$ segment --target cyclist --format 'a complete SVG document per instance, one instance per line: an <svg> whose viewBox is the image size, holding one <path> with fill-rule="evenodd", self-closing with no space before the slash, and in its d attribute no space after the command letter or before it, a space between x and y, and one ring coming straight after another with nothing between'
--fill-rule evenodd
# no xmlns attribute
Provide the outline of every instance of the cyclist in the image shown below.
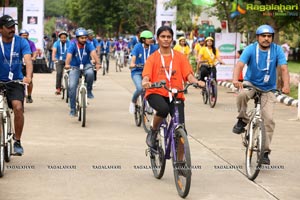
<svg viewBox="0 0 300 200"><path fill-rule="evenodd" d="M132 55L132 59L130 64L131 72L131 77L135 85L136 89L132 97L129 108L129 113L134 114L135 110L135 105L138 98L141 94L143 90L142 85L142 75L143 67L137 68L133 68L137 65L144 65L147 59L152 53L158 49L158 46L153 44L153 33L148 30L144 30L140 35L140 41L134 47L134 48L131 53Z"/></svg>
<svg viewBox="0 0 300 200"><path fill-rule="evenodd" d="M0 73L0 80L5 82L13 80L24 80L22 81L27 84L31 83L33 67L31 57L32 51L31 53L30 47L28 41L16 35L15 34L15 25L18 25L11 16L7 15L3 15L0 19L0 45L1 49L0 56L0 64L1 68ZM7 97L9 106L13 109L14 115L15 140L14 145L14 151L16 155L22 155L24 151L21 145L21 137L23 129L24 123L24 108L23 104L24 100L24 86L17 83L11 82L6 85L7 89ZM23 57L26 67L26 76L23 76L22 71L22 61Z"/></svg>
<svg viewBox="0 0 300 200"><path fill-rule="evenodd" d="M97 39L95 38L94 37L94 31L92 29L88 29L87 31L88 35L88 41L92 43L94 46L96 50L96 54L97 54L99 58L100 55L100 44L99 44ZM97 70L94 70L94 81L98 80L97 79Z"/></svg>
<svg viewBox="0 0 300 200"><path fill-rule="evenodd" d="M68 69L69 68L73 69L69 73L69 86L70 106L71 110L70 111L70 116L75 116L76 112L76 91L79 80L80 72L80 68L84 67L84 73L86 78L87 86L87 97L91 99L95 97L92 93L92 87L94 76L93 68L92 66L90 56L95 62L97 71L101 67L99 59L97 55L94 47L91 43L87 41L87 31L83 28L78 28L75 32L76 37L76 41L70 43L70 45L67 51L66 63L65 67Z"/></svg>
<svg viewBox="0 0 300 200"><path fill-rule="evenodd" d="M196 59L197 63L197 72L199 69L201 64L200 63L198 59L200 51L204 46L205 48L205 38L203 37L199 37L196 44L194 48L194 55Z"/></svg>
<svg viewBox="0 0 300 200"><path fill-rule="evenodd" d="M37 50L35 45L33 41L29 40L29 32L27 30L23 29L21 31L20 29L19 36L20 36L27 40L28 42L32 53L31 56L32 61L35 61L37 56ZM33 85L32 79L33 77L31 77L31 83L27 86L27 90L26 103L33 103L32 95ZM22 70L24 77L26 74L26 67L27 66L23 65L23 70ZM33 74L31 75L33 76Z"/></svg>
<svg viewBox="0 0 300 200"><path fill-rule="evenodd" d="M113 49L117 52L115 52L117 56L117 53L120 57L120 62L123 68L124 64L124 61L125 51L129 52L128 51L127 43L122 39L124 38L120 36L118 41L116 41Z"/></svg>
<svg viewBox="0 0 300 200"><path fill-rule="evenodd" d="M179 44L176 44L173 49L178 51L185 55L188 58L191 51L187 43L186 42L185 36L184 38L183 36L178 39Z"/></svg>
<svg viewBox="0 0 300 200"><path fill-rule="evenodd" d="M100 43L100 62L102 63L103 56L107 57L106 58L106 73L108 73L109 69L109 61L110 45L111 45L109 39L108 41L107 37L104 36L102 41ZM104 73L103 75L105 75Z"/></svg>
<svg viewBox="0 0 300 200"><path fill-rule="evenodd" d="M263 164L270 164L269 154L271 150L270 145L274 131L275 123L273 119L273 109L276 99L274 95L270 90L276 89L276 67L279 66L282 72L283 86L282 90L285 94L290 92L289 81L289 76L286 58L281 47L273 42L275 33L273 28L268 25L260 25L256 31L256 36L257 42L245 48L237 64L234 69L233 78L233 83L236 88L242 89L244 84L238 81L239 76L245 64L247 64L248 68L244 78L244 83L252 85L260 90L265 91L261 96L262 105L261 109L265 127L266 133L265 150L263 160ZM253 96L255 92L254 90L242 90L237 97L238 121L233 128L233 133L240 134L245 130L244 128L249 121L249 116L247 116L247 103Z"/></svg>
<svg viewBox="0 0 300 200"><path fill-rule="evenodd" d="M52 53L52 58L53 62L57 62L56 67L56 90L55 94L60 96L61 92L61 85L62 81L63 71L65 64L66 57L67 53L66 53L68 48L70 44L70 41L66 38L68 38L68 33L65 31L61 31L58 35L59 39L54 43Z"/></svg>
<svg viewBox="0 0 300 200"><path fill-rule="evenodd" d="M200 80L204 81L204 79L211 71L212 70L214 78L214 79L218 78L216 76L216 69L214 66L217 60L218 62L219 60L220 64L225 64L220 57L218 49L217 50L213 44L214 40L212 37L207 37L205 40L206 47L202 48L201 49L199 53L199 58L198 56L199 63L203 63L207 61L208 65L202 64L200 66Z"/></svg>
<svg viewBox="0 0 300 200"><path fill-rule="evenodd" d="M151 82L157 82L165 79L167 86L172 88L183 89L183 82L198 83L199 86L204 86L204 82L198 81L193 75L192 68L187 59L184 55L177 51L173 51L171 47L173 39L173 30L168 26L161 26L157 31L157 41L159 45L159 49L149 56L147 60L142 74L143 76L142 84L143 88L148 88L151 86ZM169 113L172 115L174 111L171 103L172 98L167 91L163 88L154 88L152 89L147 89L145 95L151 107L157 111L155 115L154 114L153 124L147 136L146 142L149 147L155 148L155 141L158 131L159 127L163 120ZM184 123L184 103L179 107L180 117L180 123ZM184 94L179 93L177 98L184 100Z"/></svg>
<svg viewBox="0 0 300 200"><path fill-rule="evenodd" d="M140 39L140 35L142 31L140 30L142 29L138 29L137 28L136 35L132 37L131 42L131 44L132 50L136 44L139 43Z"/></svg>

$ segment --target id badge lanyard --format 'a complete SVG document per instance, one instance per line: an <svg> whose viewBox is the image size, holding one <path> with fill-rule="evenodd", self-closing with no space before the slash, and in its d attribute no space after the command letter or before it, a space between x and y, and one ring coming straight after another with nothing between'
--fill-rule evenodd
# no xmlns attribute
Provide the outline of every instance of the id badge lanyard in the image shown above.
<svg viewBox="0 0 300 200"><path fill-rule="evenodd" d="M167 79L169 82L169 87L171 90L171 82L172 70L172 66L174 54L173 50L171 48L171 56L172 56L169 68L169 72L167 72L164 59L160 51L160 48L158 51L161 57L161 60L163 68L164 68ZM172 99L172 95L171 92L167 93L169 94L169 100L171 103Z"/></svg>
<svg viewBox="0 0 300 200"><path fill-rule="evenodd" d="M67 47L66 49L66 44L65 42L63 46L61 41L60 43L60 50L61 48L60 56L60 60L63 60L63 55L65 54ZM63 47L65 47L64 50L63 52Z"/></svg>
<svg viewBox="0 0 300 200"><path fill-rule="evenodd" d="M210 52L208 48L206 46L206 50L212 61L213 64L215 56L212 52Z"/></svg>
<svg viewBox="0 0 300 200"><path fill-rule="evenodd" d="M10 71L9 72L8 78L11 80L13 79L12 64L14 48L15 38L14 36L12 40L10 55L10 58L9 63L7 60L5 55L5 51L2 39L2 36L0 36L0 42L1 48L5 62L9 64Z"/></svg>
<svg viewBox="0 0 300 200"><path fill-rule="evenodd" d="M269 81L270 75L269 75L270 59L270 52L271 46L269 49L267 55L267 67L263 69L260 69L259 66L259 46L257 43L256 52L256 66L259 71L266 71L266 76L265 74L264 81L265 83Z"/></svg>
<svg viewBox="0 0 300 200"><path fill-rule="evenodd" d="M77 48L80 61L80 69L82 70L84 67L82 61L83 61L83 57L85 53L85 46L87 45L84 45L83 50L82 56L78 45L78 42L77 44Z"/></svg>
<svg viewBox="0 0 300 200"><path fill-rule="evenodd" d="M105 55L107 46L107 41L105 42L103 42L103 47L104 51L103 51Z"/></svg>
<svg viewBox="0 0 300 200"><path fill-rule="evenodd" d="M146 55L146 51L144 47L144 43L143 45L144 57L144 63L145 65L146 61L150 54L150 50L151 46L149 46L148 52Z"/></svg>

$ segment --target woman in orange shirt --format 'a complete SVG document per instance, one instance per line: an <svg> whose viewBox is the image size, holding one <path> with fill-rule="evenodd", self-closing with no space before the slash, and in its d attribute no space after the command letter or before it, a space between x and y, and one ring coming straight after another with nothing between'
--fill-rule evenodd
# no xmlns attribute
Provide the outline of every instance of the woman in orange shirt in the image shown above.
<svg viewBox="0 0 300 200"><path fill-rule="evenodd" d="M203 86L206 84L201 81L199 81L194 77L192 68L187 59L186 56L179 52L172 49L171 46L173 39L173 31L170 27L162 26L157 31L157 41L159 45L159 49L148 57L142 75L143 76L142 85L145 88L149 88L153 82L157 82L165 80L167 86L172 88L183 89L183 82L198 83L198 85ZM156 113L153 120L153 124L150 131L147 136L146 142L149 147L155 148L155 139L157 135L159 127L163 120L170 112L171 116L175 110L169 100L169 96L167 91L163 88L152 88L146 90L146 97L151 107L156 110ZM179 107L180 119L180 123L184 123L184 103ZM184 94L179 93L177 98L184 100Z"/></svg>

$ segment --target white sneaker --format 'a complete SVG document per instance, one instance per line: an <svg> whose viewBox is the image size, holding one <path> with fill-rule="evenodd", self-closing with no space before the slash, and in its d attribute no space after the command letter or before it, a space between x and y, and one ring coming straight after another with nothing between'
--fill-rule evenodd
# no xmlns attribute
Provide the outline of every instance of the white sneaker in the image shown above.
<svg viewBox="0 0 300 200"><path fill-rule="evenodd" d="M135 104L132 102L130 102L129 111L130 114L134 114L135 110Z"/></svg>

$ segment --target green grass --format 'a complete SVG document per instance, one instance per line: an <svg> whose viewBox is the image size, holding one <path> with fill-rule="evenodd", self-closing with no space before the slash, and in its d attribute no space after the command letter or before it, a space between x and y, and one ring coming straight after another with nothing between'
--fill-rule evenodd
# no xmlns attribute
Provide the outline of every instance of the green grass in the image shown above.
<svg viewBox="0 0 300 200"><path fill-rule="evenodd" d="M290 92L289 96L295 99L298 99L298 86L294 85L289 86L292 88L290 88Z"/></svg>
<svg viewBox="0 0 300 200"><path fill-rule="evenodd" d="M288 64L288 66L289 72L296 73L300 73L300 62L299 61L297 62L293 61L289 61Z"/></svg>

